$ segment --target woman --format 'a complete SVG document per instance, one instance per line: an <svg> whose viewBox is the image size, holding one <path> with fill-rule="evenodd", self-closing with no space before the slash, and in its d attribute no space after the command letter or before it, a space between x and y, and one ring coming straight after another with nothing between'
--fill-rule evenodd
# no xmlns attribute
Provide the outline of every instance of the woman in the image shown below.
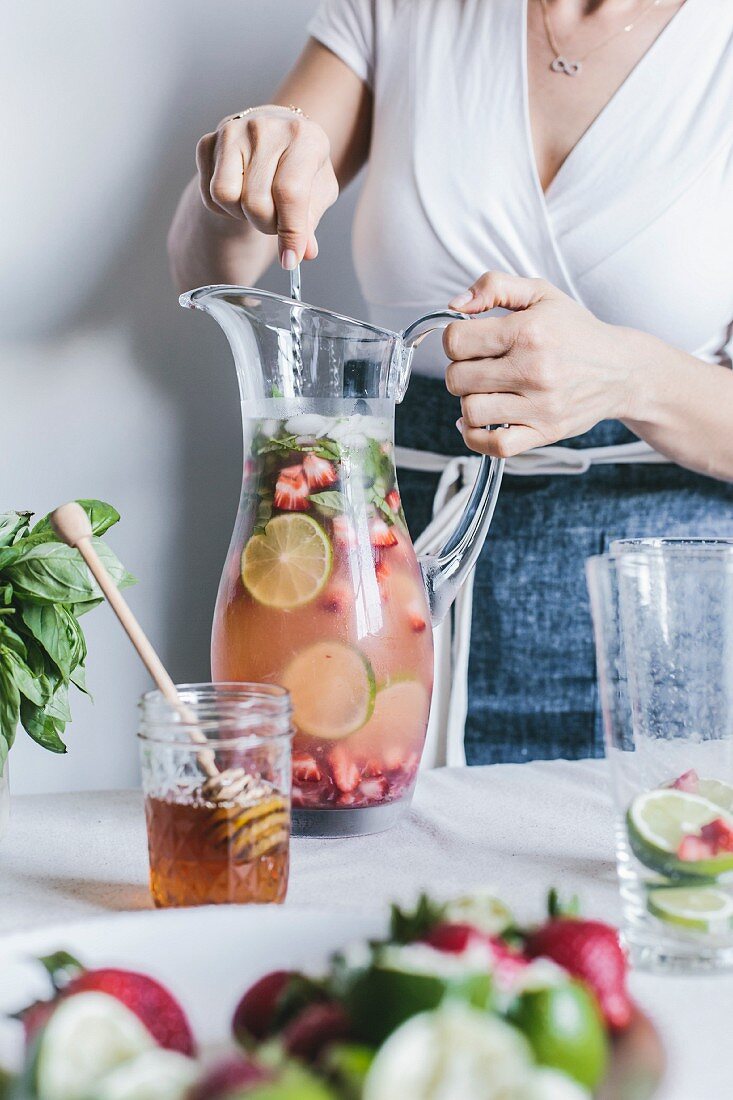
<svg viewBox="0 0 733 1100"><path fill-rule="evenodd" d="M593 651L583 575L583 560L616 537L656 534L733 535L733 4L721 0L326 0L310 26L312 38L271 104L237 113L199 141L198 174L184 193L169 236L172 267L181 287L213 282L254 283L277 254L284 269L316 256L318 222L344 186L369 163L354 227L354 260L372 320L392 329L448 302L465 313L503 312L451 324L443 338L448 367L435 347L421 377L414 377L397 424L400 444L454 457L469 449L511 459L492 529L476 572L465 743L469 763L596 754L599 744ZM413 531L428 523L436 475L412 470L399 477Z"/></svg>

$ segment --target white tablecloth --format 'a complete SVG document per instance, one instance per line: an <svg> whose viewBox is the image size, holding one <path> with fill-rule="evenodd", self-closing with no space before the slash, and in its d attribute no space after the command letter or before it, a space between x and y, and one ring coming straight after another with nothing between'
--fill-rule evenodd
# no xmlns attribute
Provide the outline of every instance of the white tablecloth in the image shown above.
<svg viewBox="0 0 733 1100"><path fill-rule="evenodd" d="M489 884L510 903L521 922L540 918L549 886L554 885L566 893L580 893L586 914L615 922L620 916L613 859L611 809L604 762L554 762L443 770L422 773L410 816L390 832L371 837L334 841L294 841L289 904L372 909L393 899L408 900L424 887L443 894ZM135 791L17 798L14 803L10 832L0 845L0 934L122 909L149 908L145 832L141 795ZM668 1080L659 1100L729 1100L733 1095L733 1072L727 1047L733 1003L733 977L678 978L633 974L632 991L662 1031L669 1058Z"/></svg>

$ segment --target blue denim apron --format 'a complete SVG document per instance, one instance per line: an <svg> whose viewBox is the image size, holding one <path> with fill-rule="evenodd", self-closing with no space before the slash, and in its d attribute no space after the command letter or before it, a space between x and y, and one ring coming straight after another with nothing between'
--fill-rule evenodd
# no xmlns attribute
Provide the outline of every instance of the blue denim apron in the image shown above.
<svg viewBox="0 0 733 1100"><path fill-rule="evenodd" d="M584 570L585 558L605 550L614 538L650 536L733 536L733 486L691 472L675 465L596 465L580 475L505 476L491 528L475 571L465 748L469 765L545 758L577 758L602 755L602 732L597 695L593 641ZM397 413L397 444L454 456L466 452L455 422L461 409L440 381L413 375L406 398ZM439 475L400 469L399 484L404 508L413 538L429 523ZM636 438L618 422L607 421L562 445L577 449L629 443Z"/></svg>

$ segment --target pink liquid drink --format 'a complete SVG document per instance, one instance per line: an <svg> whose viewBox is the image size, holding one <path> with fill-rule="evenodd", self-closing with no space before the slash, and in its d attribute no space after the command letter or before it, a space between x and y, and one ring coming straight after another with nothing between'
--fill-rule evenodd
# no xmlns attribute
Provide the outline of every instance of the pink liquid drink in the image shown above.
<svg viewBox="0 0 733 1100"><path fill-rule="evenodd" d="M282 683L291 693L295 729L292 796L296 832L346 835L389 826L414 785L428 723L433 665L431 621L421 573L405 524L395 478L391 416L353 414L347 417L303 415L281 420L248 417L245 424L247 462L238 519L218 595L212 638L213 679Z"/></svg>

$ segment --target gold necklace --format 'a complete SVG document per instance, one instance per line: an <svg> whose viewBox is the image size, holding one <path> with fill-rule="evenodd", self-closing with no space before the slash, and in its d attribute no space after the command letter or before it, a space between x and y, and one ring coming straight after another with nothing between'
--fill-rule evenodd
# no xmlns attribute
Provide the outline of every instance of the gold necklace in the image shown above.
<svg viewBox="0 0 733 1100"><path fill-rule="evenodd" d="M632 31L652 9L659 6L663 0L653 0L645 6L635 19L598 43L580 57L573 60L564 55L556 39L552 27L548 7L547 0L540 0L544 26L548 43L554 55L550 68L554 72L573 77L579 75L582 71L583 62L593 53L621 35Z"/></svg>

